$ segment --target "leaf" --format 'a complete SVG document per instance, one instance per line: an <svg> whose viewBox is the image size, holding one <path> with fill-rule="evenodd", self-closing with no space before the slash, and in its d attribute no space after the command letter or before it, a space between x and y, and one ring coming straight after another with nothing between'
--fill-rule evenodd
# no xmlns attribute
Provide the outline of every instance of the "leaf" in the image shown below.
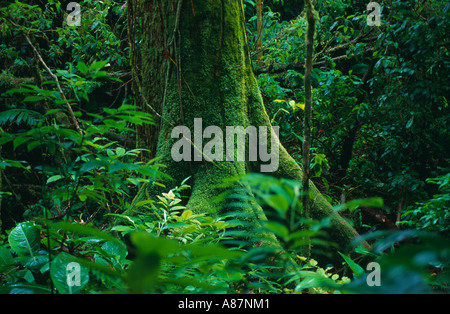
<svg viewBox="0 0 450 314"><path fill-rule="evenodd" d="M295 276L294 274L287 283L290 283L301 279L301 281L295 288L295 292L299 292L306 289L318 287L336 289L341 287L331 279L324 276L324 275L317 272L307 271L298 271Z"/></svg>
<svg viewBox="0 0 450 314"><path fill-rule="evenodd" d="M0 285L0 294L50 294L51 292L49 288L45 286L42 285L32 284L16 283L14 284Z"/></svg>
<svg viewBox="0 0 450 314"><path fill-rule="evenodd" d="M110 165L108 173L111 174L117 171L122 171L120 170L126 169L129 171L136 169L138 166L131 163L130 163L115 162Z"/></svg>
<svg viewBox="0 0 450 314"><path fill-rule="evenodd" d="M359 199L353 200L344 204L340 204L336 206L334 206L335 211L340 211L345 209L349 209L351 212L361 206L369 207L382 208L384 207L383 199L379 197L375 197L373 198L363 199Z"/></svg>
<svg viewBox="0 0 450 314"><path fill-rule="evenodd" d="M0 146L13 140L13 136L10 134L6 132L2 132L2 134L0 136Z"/></svg>
<svg viewBox="0 0 450 314"><path fill-rule="evenodd" d="M104 232L92 227L88 227L77 223L59 222L54 224L48 221L44 223L50 224L52 228L56 230L59 229L72 232L78 235L86 236L90 236L100 238L109 241L119 242L119 240L110 234L106 232Z"/></svg>
<svg viewBox="0 0 450 314"><path fill-rule="evenodd" d="M79 133L74 130L62 128L57 129L53 128L49 128L50 131L56 134L60 135L65 138L68 139L77 144L81 144L83 138Z"/></svg>
<svg viewBox="0 0 450 314"><path fill-rule="evenodd" d="M188 220L189 218L193 213L191 210L186 210L186 212L185 210L181 216L182 220ZM174 210L174 208L171 209Z"/></svg>
<svg viewBox="0 0 450 314"><path fill-rule="evenodd" d="M339 252L338 252L349 266L356 277L358 277L364 275L365 272L363 268L357 264L349 257Z"/></svg>
<svg viewBox="0 0 450 314"><path fill-rule="evenodd" d="M106 71L99 71L99 72L91 74L91 78L95 79L98 78L109 77L109 76Z"/></svg>
<svg viewBox="0 0 450 314"><path fill-rule="evenodd" d="M53 283L55 287L60 293L65 294L75 294L81 292L82 288L89 282L89 270L85 267L81 265L77 262L77 258L67 253L62 252L53 260L51 264L50 275Z"/></svg>
<svg viewBox="0 0 450 314"><path fill-rule="evenodd" d="M137 258L129 268L126 274L126 279L130 288L133 293L142 293L147 292L148 289L157 282L158 278L159 268L160 270L161 259L159 255L154 253L148 253L150 254L141 255Z"/></svg>
<svg viewBox="0 0 450 314"><path fill-rule="evenodd" d="M42 143L41 141L33 141L29 143L28 142L27 148L28 152L29 152L35 148L43 144Z"/></svg>
<svg viewBox="0 0 450 314"><path fill-rule="evenodd" d="M119 156L124 156L126 152L124 148L121 147L117 147L119 148L116 148L116 154Z"/></svg>
<svg viewBox="0 0 450 314"><path fill-rule="evenodd" d="M13 264L13 258L9 250L2 246L0 246L0 272L3 272L3 268L12 264Z"/></svg>
<svg viewBox="0 0 450 314"><path fill-rule="evenodd" d="M127 226L119 225L114 227L110 229L113 231L118 231L122 233L122 235L125 235L134 231L136 229L132 229L134 228Z"/></svg>
<svg viewBox="0 0 450 314"><path fill-rule="evenodd" d="M296 106L296 107L302 109L300 110L305 110L305 104L301 104L297 103Z"/></svg>
<svg viewBox="0 0 450 314"><path fill-rule="evenodd" d="M25 161L7 160L3 160L1 161L0 162L0 169L4 169L7 167L13 167L20 168L26 170L28 170L29 169L22 164L26 164L26 162Z"/></svg>
<svg viewBox="0 0 450 314"><path fill-rule="evenodd" d="M131 241L136 247L139 253L143 255L156 254L161 257L165 257L171 254L177 253L179 249L179 245L177 241L169 239L161 238L155 238L146 232L138 232L131 234Z"/></svg>
<svg viewBox="0 0 450 314"><path fill-rule="evenodd" d="M38 101L43 100L46 98L42 96L28 96L30 97L26 97L23 101L24 102L34 102Z"/></svg>
<svg viewBox="0 0 450 314"><path fill-rule="evenodd" d="M106 166L108 164L104 161L103 161L96 159L92 159L82 165L80 169L80 173L82 174L86 172L92 171L94 169Z"/></svg>
<svg viewBox="0 0 450 314"><path fill-rule="evenodd" d="M283 225L277 222L270 221L266 221L265 223L264 221L264 227L275 234L283 239L287 239L289 235L289 230Z"/></svg>
<svg viewBox="0 0 450 314"><path fill-rule="evenodd" d="M137 205L134 206L139 207L144 206L148 204L154 203L156 201L152 200L144 200L142 201L141 201L135 204Z"/></svg>
<svg viewBox="0 0 450 314"><path fill-rule="evenodd" d="M406 127L407 129L411 127L414 121L414 116L410 119L409 120L406 125Z"/></svg>
<svg viewBox="0 0 450 314"><path fill-rule="evenodd" d="M104 67L108 62L106 61L97 61L93 63L92 63L90 67L89 66L89 71L92 72L97 71Z"/></svg>
<svg viewBox="0 0 450 314"><path fill-rule="evenodd" d="M22 136L15 138L13 142L13 149L16 150L18 146L19 146L27 142L28 140L29 142L29 138L25 137L20 137Z"/></svg>
<svg viewBox="0 0 450 314"><path fill-rule="evenodd" d="M274 209L275 209L281 213L283 213L287 212L290 207L290 205L287 199L281 195L277 194L270 195L268 194L263 194L261 195L260 195L262 199L265 203L266 204Z"/></svg>
<svg viewBox="0 0 450 314"><path fill-rule="evenodd" d="M8 91L3 94L5 95L19 93L27 93L34 92L34 90L25 88L17 88L19 89L14 89L8 90Z"/></svg>
<svg viewBox="0 0 450 314"><path fill-rule="evenodd" d="M34 257L39 250L40 244L40 234L37 228L33 223L29 222L25 222L19 224L13 229L8 237L8 241L11 247L19 256L30 257Z"/></svg>
<svg viewBox="0 0 450 314"><path fill-rule="evenodd" d="M12 123L14 120L18 125L22 121L30 126L35 126L39 122L43 120L44 116L37 112L32 110L24 109L13 109L0 112L0 125L3 125L7 123Z"/></svg>
<svg viewBox="0 0 450 314"><path fill-rule="evenodd" d="M192 256L196 258L196 260L205 260L210 261L214 259L221 260L226 260L238 258L242 256L242 252L230 250L225 248L217 243L212 245L203 246L195 245L186 245L182 248L187 250L187 249L191 252Z"/></svg>
<svg viewBox="0 0 450 314"><path fill-rule="evenodd" d="M120 242L108 241L102 245L102 250L104 251L111 256L115 257L118 261L121 261L125 259L128 253L126 246L122 243Z"/></svg>
<svg viewBox="0 0 450 314"><path fill-rule="evenodd" d="M57 181L65 177L61 175L55 175L51 177L47 180L47 184Z"/></svg>
<svg viewBox="0 0 450 314"><path fill-rule="evenodd" d="M86 74L88 72L88 68L85 63L80 61L80 62L77 63L77 67L80 71L81 72L84 74Z"/></svg>

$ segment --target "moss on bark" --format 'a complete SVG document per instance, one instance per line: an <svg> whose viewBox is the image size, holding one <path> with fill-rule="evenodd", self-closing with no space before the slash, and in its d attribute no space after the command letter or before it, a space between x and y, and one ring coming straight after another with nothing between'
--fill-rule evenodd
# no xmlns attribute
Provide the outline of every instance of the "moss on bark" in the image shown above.
<svg viewBox="0 0 450 314"><path fill-rule="evenodd" d="M260 163L231 161L217 162L198 161L184 162L175 162L170 155L172 147L178 139L171 139L171 132L175 126L184 125L193 131L195 118L202 118L204 127L213 125L225 130L226 126L267 126L272 133L270 121L264 107L263 102L252 67L246 35L242 1L232 0L175 1L170 4L163 5L164 1L147 1L131 0L129 20L133 21L132 26L139 24L140 28L133 31L142 32L143 41L139 47L134 46L132 59L140 61L133 65L138 82L138 88L145 106L160 118L158 126L152 131L158 134L156 156L160 158L159 162L167 166L167 172L174 180L165 184L170 188L174 187L187 177L191 177L192 191L186 206L195 212L206 212L219 205L212 201L225 190L215 185L231 176L242 175L249 172L259 171ZM357 234L332 208L311 182L310 190L314 195L311 206L311 216L318 219L330 216L333 222L332 230L334 239L343 245L348 244ZM273 175L280 178L286 178L301 181L301 169L280 143L279 148L279 169ZM264 210L253 201L239 209L247 214L250 229L255 230L259 225L259 219L265 219ZM145 209L135 206L139 201L152 197L161 192L154 186L147 185L140 191L132 205L124 214L132 214ZM266 235L266 243L275 243L273 235ZM148 135L154 138L154 134Z"/></svg>

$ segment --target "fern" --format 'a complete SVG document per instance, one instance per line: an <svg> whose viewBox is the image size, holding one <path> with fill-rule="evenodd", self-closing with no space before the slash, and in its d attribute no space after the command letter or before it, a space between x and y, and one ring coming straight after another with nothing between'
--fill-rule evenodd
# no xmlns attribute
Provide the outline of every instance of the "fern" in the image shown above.
<svg viewBox="0 0 450 314"><path fill-rule="evenodd" d="M12 123L14 122L18 125L22 123L31 127L35 126L44 119L44 116L38 112L32 110L26 109L11 109L6 111L0 112L0 127L8 123Z"/></svg>

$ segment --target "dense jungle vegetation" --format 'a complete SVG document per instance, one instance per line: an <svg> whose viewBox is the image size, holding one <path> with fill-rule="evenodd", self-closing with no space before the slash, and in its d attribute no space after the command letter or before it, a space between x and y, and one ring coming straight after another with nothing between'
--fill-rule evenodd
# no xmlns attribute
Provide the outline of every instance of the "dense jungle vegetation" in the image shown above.
<svg viewBox="0 0 450 314"><path fill-rule="evenodd" d="M211 213L196 211L186 204L193 185L192 176L168 187L170 166L156 158L153 128L161 116L141 100L142 75L137 74L133 52L151 32L136 27L145 19L129 13L130 6L140 1L80 0L80 24L68 24L72 13L66 0L0 1L0 293L239 293L243 294L304 293L449 293L450 214L449 127L450 63L450 2L443 0L381 0L381 25L368 26L368 0L314 0L315 33L312 74L312 116L310 146L310 179L326 199L359 234L350 245L340 246L329 233L330 218L314 219L302 214L302 182L254 172L214 182L226 191L211 201ZM308 24L304 0L244 0L245 25L253 71L271 124L280 128L279 140L301 167L304 135L306 35ZM244 182L267 216L256 233L244 235L247 212L219 209L225 201L229 206L253 206L245 194L237 193L236 184ZM277 248L258 244L260 233L272 233L291 261L285 261ZM202 0L183 1L192 16L200 16ZM79 266L78 282L71 285L69 263ZM158 188L158 195L144 195L148 185ZM147 209L130 216L131 205ZM177 12L178 1L165 1ZM165 59L176 64L168 50ZM370 281L379 274L380 282ZM195 96L196 89L187 91Z"/></svg>

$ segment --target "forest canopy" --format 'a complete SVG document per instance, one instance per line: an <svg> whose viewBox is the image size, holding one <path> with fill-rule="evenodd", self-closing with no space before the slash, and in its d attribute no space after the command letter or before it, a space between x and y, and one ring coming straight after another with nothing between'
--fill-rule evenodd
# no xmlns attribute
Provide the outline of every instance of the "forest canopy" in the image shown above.
<svg viewBox="0 0 450 314"><path fill-rule="evenodd" d="M450 210L449 130L450 60L450 2L443 0L393 0L376 2L349 0L209 0L139 1L0 0L0 293L175 293L271 294L316 293L449 293ZM229 152L242 143L242 151Z"/></svg>

